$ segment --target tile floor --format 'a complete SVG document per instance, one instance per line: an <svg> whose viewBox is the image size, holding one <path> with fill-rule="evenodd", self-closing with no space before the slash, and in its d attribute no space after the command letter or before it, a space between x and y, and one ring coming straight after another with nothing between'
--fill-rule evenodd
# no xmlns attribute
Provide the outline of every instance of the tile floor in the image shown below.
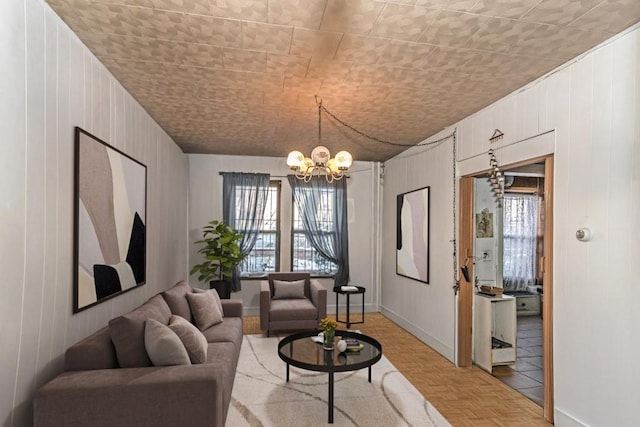
<svg viewBox="0 0 640 427"><path fill-rule="evenodd" d="M542 320L540 316L519 316L517 319L517 337L516 364L512 366L501 366L493 368L493 375L504 383L518 391L541 406L543 405L543 386L542 331Z"/></svg>

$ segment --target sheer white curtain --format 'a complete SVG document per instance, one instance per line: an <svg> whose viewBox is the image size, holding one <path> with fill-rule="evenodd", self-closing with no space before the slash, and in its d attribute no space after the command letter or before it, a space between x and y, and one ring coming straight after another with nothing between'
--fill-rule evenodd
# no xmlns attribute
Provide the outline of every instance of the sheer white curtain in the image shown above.
<svg viewBox="0 0 640 427"><path fill-rule="evenodd" d="M537 195L519 194L511 194L507 193L504 197L503 206L504 232L503 277L505 290L516 291L526 290L527 286L533 285L535 281L535 271L538 213L538 199Z"/></svg>

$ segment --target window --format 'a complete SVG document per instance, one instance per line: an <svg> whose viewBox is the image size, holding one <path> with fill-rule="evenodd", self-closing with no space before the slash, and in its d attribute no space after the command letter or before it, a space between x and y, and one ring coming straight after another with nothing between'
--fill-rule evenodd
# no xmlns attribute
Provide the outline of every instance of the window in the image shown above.
<svg viewBox="0 0 640 427"><path fill-rule="evenodd" d="M292 271L304 271L319 276L333 276L337 271L337 265L320 255L317 250L313 247L304 232L296 200L293 203L292 251ZM328 188L322 191L319 205L317 206L316 213L320 226L320 233L326 237L331 237L336 232L333 229L333 219L334 213L333 209L335 194L334 188Z"/></svg>
<svg viewBox="0 0 640 427"><path fill-rule="evenodd" d="M269 189L265 211L262 220L259 233L254 246L249 254L240 265L241 277L250 277L263 276L270 272L278 271L280 237L279 220L280 214L279 210L280 202L280 181L271 181ZM236 198L242 197L241 190L236 193Z"/></svg>
<svg viewBox="0 0 640 427"><path fill-rule="evenodd" d="M504 232L503 239L503 277L506 290L517 291L527 290L527 287L534 284L535 276L537 232L538 214L538 196L526 194L513 194L507 193L504 198L503 217L503 228Z"/></svg>

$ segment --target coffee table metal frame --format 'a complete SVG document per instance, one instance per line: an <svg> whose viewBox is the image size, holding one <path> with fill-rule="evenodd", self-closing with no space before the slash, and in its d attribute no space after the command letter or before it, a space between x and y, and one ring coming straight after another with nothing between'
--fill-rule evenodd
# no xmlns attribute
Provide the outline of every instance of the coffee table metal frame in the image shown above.
<svg viewBox="0 0 640 427"><path fill-rule="evenodd" d="M289 382L289 366L292 365L302 369L328 373L328 423L333 423L334 395L334 373L352 371L368 368L368 381L371 382L371 367L380 360L382 353L382 346L376 339L360 333L336 330L335 336L357 338L365 347L358 353L351 354L348 352L340 353L336 350L324 350L321 344L313 342L310 337L317 335L319 331L308 331L292 334L282 339L278 345L278 355L286 364L286 381ZM310 349L312 353L314 346L318 352L323 352L323 364L315 363L306 360L296 359L295 349L297 343L303 350L299 353L308 354ZM344 355L344 364L333 364L336 355ZM358 355L372 351L372 357L362 360ZM353 363L349 363L351 355ZM326 363L329 359L332 363ZM328 360L326 356L331 356Z"/></svg>

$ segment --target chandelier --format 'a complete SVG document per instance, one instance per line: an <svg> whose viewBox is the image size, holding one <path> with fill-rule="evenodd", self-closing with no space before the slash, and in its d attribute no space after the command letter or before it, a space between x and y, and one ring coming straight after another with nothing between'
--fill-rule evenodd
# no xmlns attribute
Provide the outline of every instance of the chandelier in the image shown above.
<svg viewBox="0 0 640 427"><path fill-rule="evenodd" d="M318 145L312 151L310 157L306 157L299 151L293 151L288 154L287 160L287 164L295 173L296 178L308 182L315 176L324 176L328 182L341 179L346 176L346 172L352 163L352 155L346 151L341 151L336 154L335 158L331 158L330 152L327 147L322 145L322 135L321 131L322 119L322 99L318 103Z"/></svg>

